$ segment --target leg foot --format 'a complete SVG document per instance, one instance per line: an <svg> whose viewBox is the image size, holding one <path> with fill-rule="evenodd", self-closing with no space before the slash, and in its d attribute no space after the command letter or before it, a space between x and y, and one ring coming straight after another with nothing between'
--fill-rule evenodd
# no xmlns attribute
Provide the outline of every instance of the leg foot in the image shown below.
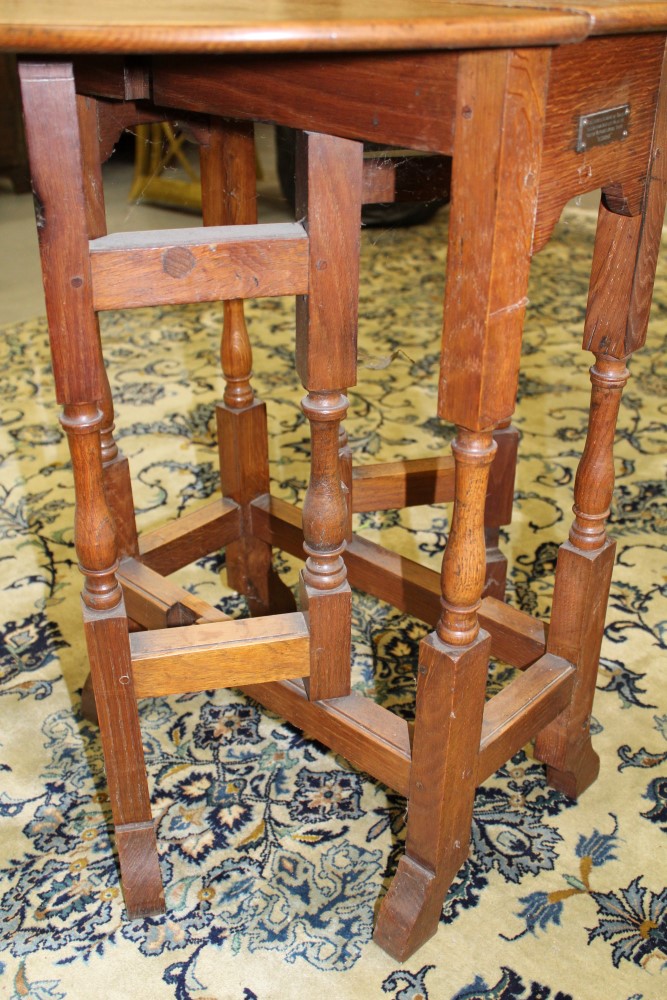
<svg viewBox="0 0 667 1000"><path fill-rule="evenodd" d="M576 678L569 707L538 734L535 744L535 756L547 765L548 784L576 799L598 776L600 761L592 747L589 729L603 632L606 606L614 560L615 545L608 540L601 549L591 552L578 551L570 542L563 543L559 552L551 620L547 649L573 663L576 668Z"/></svg>
<svg viewBox="0 0 667 1000"><path fill-rule="evenodd" d="M116 843L119 855L123 893L128 917L132 920L160 914L165 911L165 902L157 850L155 829L152 822L116 826Z"/></svg>
<svg viewBox="0 0 667 1000"><path fill-rule="evenodd" d="M132 678L132 667L124 602L105 613L95 612L84 606L84 625L99 718L99 725L123 889L129 915L133 918L163 912L164 900L137 707Z"/></svg>
<svg viewBox="0 0 667 1000"><path fill-rule="evenodd" d="M458 648L442 643L434 633L422 640L419 659L416 716L413 740L406 851L379 912L374 938L377 943L396 959L404 961L436 932L444 899L453 878L467 857L469 847L476 774L490 643L489 635L481 630L478 637L466 647Z"/></svg>
<svg viewBox="0 0 667 1000"><path fill-rule="evenodd" d="M404 856L400 861L396 874L381 907L373 936L374 941L393 958L399 961L405 961L435 933L438 926L446 888L434 873L424 868L411 858Z"/></svg>
<svg viewBox="0 0 667 1000"><path fill-rule="evenodd" d="M580 750L574 768L570 770L561 770L547 764L546 773L547 783L552 787L562 792L571 798L576 799L595 781L599 773L600 765L600 758L593 748L589 740Z"/></svg>

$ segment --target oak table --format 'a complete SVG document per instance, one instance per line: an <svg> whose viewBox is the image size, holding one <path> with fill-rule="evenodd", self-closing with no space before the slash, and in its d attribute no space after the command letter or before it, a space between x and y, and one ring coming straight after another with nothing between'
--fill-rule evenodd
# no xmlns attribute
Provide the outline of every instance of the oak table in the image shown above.
<svg viewBox="0 0 667 1000"><path fill-rule="evenodd" d="M667 3L641 2L423 2L388 0L380 6L360 1L311 3L269 0L264 4L157 0L140 13L127 1L67 4L65 14L44 1L0 2L0 49L18 52L57 393L70 443L77 497L76 547L84 579L84 618L128 912L134 917L162 911L164 904L136 705L137 697L236 684L409 798L406 851L379 913L374 939L393 956L404 960L436 930L447 887L468 853L474 788L532 737L551 784L575 797L595 779L599 764L588 729L615 547L604 531L613 485L612 445L628 356L644 342L665 202L665 50ZM392 164L363 169L362 139L452 159L451 204L438 415L457 425L452 455L431 463L398 463L354 475L341 423L346 411L345 389L355 382L359 212L362 200L390 200L400 179ZM497 448L510 452L529 267L570 197L602 188L583 347L595 355L588 436L574 488L574 522L559 554L550 628L482 593L486 577L485 526L492 549L511 497L511 483L493 458ZM226 302L221 357L227 389L218 410L223 500L139 539L135 529L128 468L113 439L113 408L102 359L96 313L104 309L220 298ZM123 127L176 117L201 145L204 229L107 236L99 167ZM307 393L303 406L312 428L311 477L303 514L269 497L265 414L250 385L251 354L242 314L245 296L297 294L296 366ZM436 625L420 647L415 727L350 691L350 582ZM455 500L441 577L351 535L350 511L415 502L413 497ZM297 176L297 224L255 226L251 127L253 120L268 120L300 130ZM253 618L235 623L168 581L169 572L225 544L230 583L247 596ZM301 581L301 612L270 566L272 545L308 555ZM484 705L484 685L491 652L521 669L517 679ZM491 468L500 500L484 509ZM434 184L449 176L443 160L432 160Z"/></svg>

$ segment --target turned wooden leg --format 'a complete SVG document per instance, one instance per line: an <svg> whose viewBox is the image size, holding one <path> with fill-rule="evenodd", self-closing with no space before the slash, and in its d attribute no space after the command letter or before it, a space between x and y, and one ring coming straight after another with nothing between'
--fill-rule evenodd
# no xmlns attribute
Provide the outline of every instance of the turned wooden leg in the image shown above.
<svg viewBox="0 0 667 1000"><path fill-rule="evenodd" d="M567 542L560 547L556 575L552 616L547 648L576 664L577 677L570 707L539 735L535 747L536 757L546 762L548 782L574 798L596 778L600 762L591 744L589 727L615 549L605 530L614 483L613 443L622 390L628 378L625 360L645 342L667 199L667 52L664 56L650 161L647 167L641 215L627 218L610 210L604 196L600 204L587 307L583 346L597 357L591 372L592 387L587 440L575 481L574 521Z"/></svg>
<svg viewBox="0 0 667 1000"><path fill-rule="evenodd" d="M95 404L71 404L65 406L61 420L69 439L76 493L75 544L84 581L82 597L84 624L121 872L122 883L128 915L132 918L164 912L164 900L136 700L133 685L127 621L121 588L116 577L117 562L114 526L105 498L100 446L101 413Z"/></svg>
<svg viewBox="0 0 667 1000"><path fill-rule="evenodd" d="M453 447L456 463L456 495L451 529L442 567L442 613L436 629L420 645L406 850L380 911L374 937L376 942L398 960L404 960L436 932L446 890L469 852L477 757L479 748L490 645L489 634L479 628L477 617L485 577L484 504L489 470L496 448L491 432L470 432L460 427Z"/></svg>
<svg viewBox="0 0 667 1000"><path fill-rule="evenodd" d="M99 378L102 389L100 407L103 416L100 434L105 496L115 527L115 535L119 558L136 555L138 551L138 539L129 466L126 458L120 451L114 438L114 410L111 389L102 354L98 320L96 316L91 322L97 324L97 336L100 341L100 351L98 356ZM90 240L106 235L106 217L101 164L98 119L98 102L93 98L77 95L76 102L81 150L82 178L87 231ZM81 698L81 713L83 717L97 725L99 721L92 679L90 673L83 686Z"/></svg>
<svg viewBox="0 0 667 1000"><path fill-rule="evenodd" d="M69 439L76 495L75 546L84 579L83 599L85 628L127 910L134 917L163 911L164 902L136 702L134 698L127 623L120 584L116 578L117 554L114 520L106 500L100 436L103 417L97 402L105 397L105 377L98 331L92 300L82 161L72 66L64 63L22 63L20 68L26 132L37 210L37 220L56 393L63 406L62 423Z"/></svg>
<svg viewBox="0 0 667 1000"><path fill-rule="evenodd" d="M575 798L594 781L599 771L599 759L591 744L590 721L616 543L607 538L605 529L614 483L613 444L621 393L630 375L623 361L599 355L591 371L592 393L586 445L577 472L574 491L574 520L567 541L559 551L547 650L575 663L576 679L571 701L567 710L539 734L535 747L536 756L547 764L548 783Z"/></svg>
<svg viewBox="0 0 667 1000"><path fill-rule="evenodd" d="M273 568L271 545L252 536L251 501L269 492L270 486L266 408L255 396L251 385L252 353L245 320L243 300L225 302L221 348L221 364L226 386L222 403L217 406L217 420L222 492L241 506L243 534L240 539L227 545L225 551L228 585L245 596L252 616L291 611L295 608L294 596ZM232 225L257 223L253 123L216 121L212 123L208 143L201 146L202 208L204 225Z"/></svg>
<svg viewBox="0 0 667 1000"><path fill-rule="evenodd" d="M221 354L223 371L226 381L224 400L217 408L217 421L222 493L240 505L242 512L243 536L238 540L228 544L225 551L228 585L245 596L252 615L263 615L295 610L295 599L273 567L271 545L252 536L252 520L251 501L270 492L266 406L255 398L250 384L252 356L244 319L242 300L224 303L224 322Z"/></svg>
<svg viewBox="0 0 667 1000"><path fill-rule="evenodd" d="M667 137L667 54L664 59L650 162L648 166L641 215L630 218L615 214L601 200L590 281L583 346L597 357L591 372L592 387L587 440L575 481L574 521L567 542L560 547L547 649L572 661L578 670L570 707L539 735L535 747L536 757L546 762L548 782L574 798L596 779L600 759L592 748L589 727L615 549L605 530L614 483L613 444L622 391L628 379L626 359L645 342L655 273L667 199L667 159L664 154Z"/></svg>
<svg viewBox="0 0 667 1000"><path fill-rule="evenodd" d="M128 461L119 449L114 437L115 417L111 388L103 359L98 320L95 316L100 350L98 356L99 376L102 392L99 403L103 416L101 432L101 443L105 494L108 507L114 519L116 540L119 558L137 555L139 550L132 486ZM88 239L95 239L107 234L100 147L98 113L98 103L95 99L78 95L76 99L81 151L83 191Z"/></svg>
<svg viewBox="0 0 667 1000"><path fill-rule="evenodd" d="M356 382L356 345L362 166L362 144L317 134L300 133L297 139L297 169L296 178L297 218L303 218L309 237L309 295L297 298L296 366L308 395L301 405L310 420L312 447L310 480L303 511L304 546L307 558L299 589L303 609L308 611L311 649L310 675L305 684L311 701L348 695L350 688L351 628L351 593L342 556L352 523L342 474L351 479L349 458L345 459L346 441L340 437L340 422L348 409L344 389ZM343 469L338 451L343 449Z"/></svg>
<svg viewBox="0 0 667 1000"><path fill-rule="evenodd" d="M446 891L468 852L490 643L489 636L479 628L477 613L485 581L485 508L490 466L497 447L492 428L502 426L513 411L518 379L521 339L537 194L549 54L529 50L511 53L461 53L457 73L457 107L439 400L439 416L456 424L454 511L442 569L442 613L435 632L421 642L409 793L406 853L380 909L374 939L395 958L402 961L436 932Z"/></svg>
<svg viewBox="0 0 667 1000"><path fill-rule="evenodd" d="M308 612L311 647L310 664L310 677L304 681L310 700L319 700L347 695L350 691L351 635L351 592L342 555L345 549L348 509L340 478L338 458L338 441L339 423L347 408L347 397L337 392L311 393L301 403L310 422L312 447L310 480L303 508L304 549L308 558L301 574L300 597L302 608Z"/></svg>

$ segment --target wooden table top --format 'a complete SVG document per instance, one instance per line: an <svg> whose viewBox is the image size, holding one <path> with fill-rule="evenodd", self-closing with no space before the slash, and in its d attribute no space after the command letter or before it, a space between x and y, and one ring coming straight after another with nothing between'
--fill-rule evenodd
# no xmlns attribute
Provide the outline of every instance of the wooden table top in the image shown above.
<svg viewBox="0 0 667 1000"><path fill-rule="evenodd" d="M279 52L405 50L475 47L550 45L580 41L589 36L667 29L667 3L660 0L589 0L569 3L552 0L474 0L465 3L442 0L318 0L193 0L153 0L148 4L127 0L0 0L0 50L30 53Z"/></svg>

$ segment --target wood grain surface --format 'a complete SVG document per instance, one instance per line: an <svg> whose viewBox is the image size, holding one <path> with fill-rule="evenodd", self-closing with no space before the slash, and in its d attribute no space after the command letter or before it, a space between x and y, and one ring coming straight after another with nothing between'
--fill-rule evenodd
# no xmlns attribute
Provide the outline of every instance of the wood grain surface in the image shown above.
<svg viewBox="0 0 667 1000"><path fill-rule="evenodd" d="M237 299L303 293L308 291L308 239L302 227L293 223L275 223L271 225L214 227L117 234L90 241L94 308L98 310L154 305Z"/></svg>
<svg viewBox="0 0 667 1000"><path fill-rule="evenodd" d="M309 631L303 613L295 612L290 614L207 623L196 627L184 626L149 632L133 633L130 639L135 697L176 694L307 676L309 672Z"/></svg>
<svg viewBox="0 0 667 1000"><path fill-rule="evenodd" d="M0 0L0 50L23 52L104 52L113 53L213 51L241 52L395 50L534 45L573 42L592 35L658 30L667 27L667 4L659 0L563 2L556 0L538 5L532 0L486 0L461 3L438 0L416 3L411 0L386 0L381 6L366 0L319 0L315 3L298 0L268 0L259 7L250 0L194 0L186 5L180 0L155 0L149 5L139 5L131 0L98 0L94 5L81 0L56 5L46 0Z"/></svg>
<svg viewBox="0 0 667 1000"><path fill-rule="evenodd" d="M483 3L455 3L439 0L417 5L411 0L387 0L381 6L365 0L324 0L315 4L298 0L268 0L259 7L248 0L194 0L186 5L179 0L157 0L149 5L139 5L131 0L98 0L94 5L81 0L55 5L46 0L4 0L0 6L0 46L12 52L79 52L294 51L321 51L426 48L557 43L580 40L596 25L590 13L573 11L564 4L552 3L551 8L515 7L503 0L489 0ZM662 17L667 24L667 4L612 4L624 26L650 24Z"/></svg>

